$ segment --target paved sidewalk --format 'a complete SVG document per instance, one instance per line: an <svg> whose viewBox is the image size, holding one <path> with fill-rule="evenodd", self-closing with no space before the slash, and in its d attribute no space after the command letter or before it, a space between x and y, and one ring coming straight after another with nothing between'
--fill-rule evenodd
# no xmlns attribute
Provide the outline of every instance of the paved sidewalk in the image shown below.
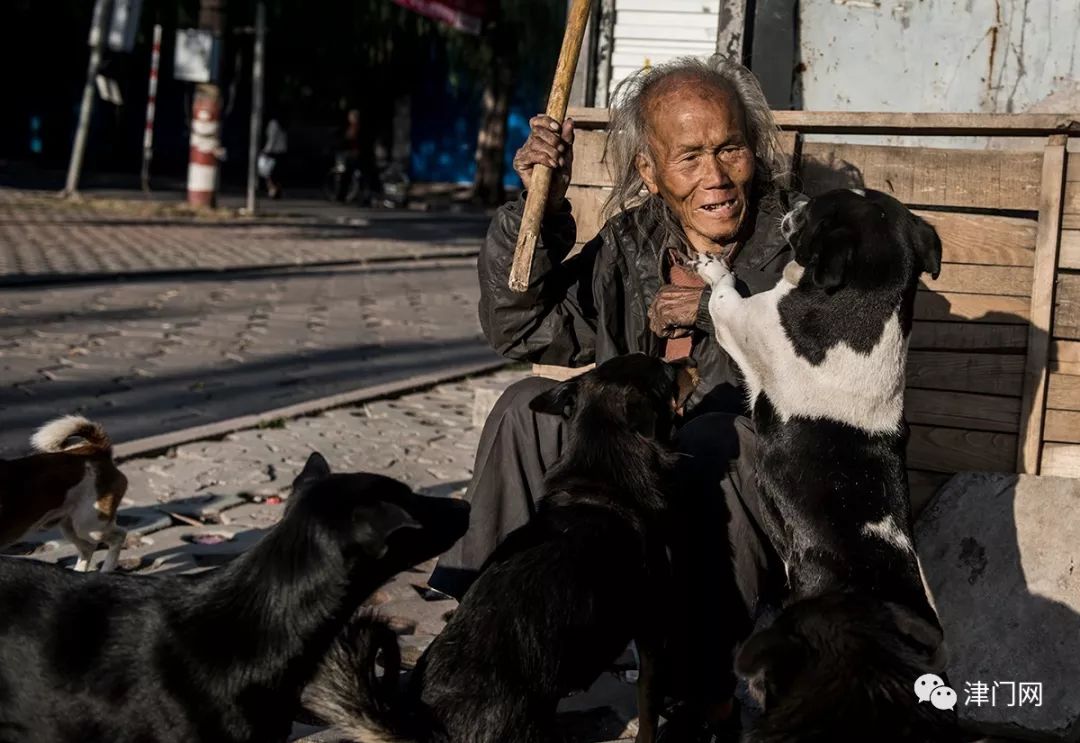
<svg viewBox="0 0 1080 743"><path fill-rule="evenodd" d="M116 442L127 442L312 402L330 396L446 373L445 377L499 362L480 335L476 311L478 290L473 257L392 260L408 254L434 256L477 251L476 222L462 222L456 235L449 221L386 217L375 232L407 234L407 240L372 237L372 229L311 222L223 223L153 217L97 216L78 205L64 205L20 192L0 190L0 421L0 457L22 453L32 429L58 414L80 412L104 424ZM65 279L62 283L35 284L41 276ZM3 286L5 274L25 282ZM328 260L336 265L309 265Z"/></svg>
<svg viewBox="0 0 1080 743"><path fill-rule="evenodd" d="M484 216L425 215L414 212L355 211L354 216L240 218L219 213L195 218L177 206L155 202L88 201L81 203L63 201L46 192L29 192L0 188L0 286L26 282L82 280L114 274L229 270L476 255L488 224Z"/></svg>
<svg viewBox="0 0 1080 743"><path fill-rule="evenodd" d="M387 399L285 422L279 427L239 431L219 441L204 441L179 446L162 456L129 460L121 465L131 484L121 512L121 523L134 530L120 562L123 570L142 573L188 572L219 565L252 545L281 517L290 484L311 451L320 450L335 471L371 471L398 478L421 492L450 497L461 494L469 479L480 431L473 421L473 403L477 390L500 390L525 372L502 373L441 386L395 399ZM432 562L397 577L373 598L382 615L398 619L404 659L413 661L444 624L444 615L456 605L423 590ZM607 673L590 692L565 700L563 721L573 740L599 741L633 735L634 687ZM11 551L71 566L76 553L55 534L45 533L23 543ZM205 526L191 526L190 520L207 522ZM298 733L313 732L298 725Z"/></svg>

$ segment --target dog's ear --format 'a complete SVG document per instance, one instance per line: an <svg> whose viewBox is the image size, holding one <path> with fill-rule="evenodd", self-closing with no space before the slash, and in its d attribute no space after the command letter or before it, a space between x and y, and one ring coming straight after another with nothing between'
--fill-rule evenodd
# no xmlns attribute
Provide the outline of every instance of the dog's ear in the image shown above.
<svg viewBox="0 0 1080 743"><path fill-rule="evenodd" d="M331 473L330 467L324 457L319 452L313 452L309 457L302 470L294 480L292 486L293 490L297 490L315 483L329 476Z"/></svg>
<svg viewBox="0 0 1080 743"><path fill-rule="evenodd" d="M568 418L572 415L577 400L579 381L576 377L559 384L536 397L529 404L530 409L535 412L556 415Z"/></svg>
<svg viewBox="0 0 1080 743"><path fill-rule="evenodd" d="M813 238L817 243L814 247L814 260L812 268L812 280L815 285L828 291L837 289L845 283L847 272L858 238L854 231L844 226L821 229Z"/></svg>
<svg viewBox="0 0 1080 743"><path fill-rule="evenodd" d="M357 542L364 554L374 559L378 559L384 556L388 549L386 541L390 535L402 529L421 529L422 525L402 508L392 503L381 501L371 506L360 507L354 512L355 536Z"/></svg>
<svg viewBox="0 0 1080 743"><path fill-rule="evenodd" d="M774 626L757 633L744 643L737 653L735 665L736 673L748 680L751 692L764 709L789 688L806 663L807 655L805 646L797 639L781 629Z"/></svg>
<svg viewBox="0 0 1080 743"><path fill-rule="evenodd" d="M912 244L921 272L930 274L932 278L936 280L940 274L942 255L942 244L936 229L923 219L915 216L915 226L912 231Z"/></svg>
<svg viewBox="0 0 1080 743"><path fill-rule="evenodd" d="M917 652L919 661L929 672L939 672L944 670L947 663L947 653L943 631L940 625L917 614L909 608L892 602L886 602L885 605L898 631Z"/></svg>

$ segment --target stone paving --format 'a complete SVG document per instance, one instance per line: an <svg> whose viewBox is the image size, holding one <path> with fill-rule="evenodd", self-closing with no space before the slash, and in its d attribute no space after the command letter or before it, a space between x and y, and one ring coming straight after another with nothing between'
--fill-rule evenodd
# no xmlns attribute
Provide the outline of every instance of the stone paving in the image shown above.
<svg viewBox="0 0 1080 743"><path fill-rule="evenodd" d="M181 445L160 456L128 460L121 465L131 484L121 512L121 521L133 530L120 562L122 570L149 574L193 571L222 564L250 546L281 517L291 481L312 451L319 450L336 471L371 471L398 478L423 493L452 497L461 494L469 479L480 430L474 421L473 408L477 390L500 390L527 372L505 371L496 374L443 385L428 390L283 422L280 426L239 431L219 441L204 441ZM397 619L405 661L415 659L444 623L444 615L456 605L452 600L439 600L424 588L431 563L397 577L374 597L381 614ZM564 702L565 724L577 740L611 740L633 732L633 687L614 674L607 674L589 693L572 697ZM71 566L76 552L55 533L42 533L7 551ZM297 732L310 733L311 729L298 727ZM95 566L105 554L97 552Z"/></svg>
<svg viewBox="0 0 1080 743"><path fill-rule="evenodd" d="M0 457L21 454L32 429L58 414L80 412L104 424L117 443L281 408L330 395L447 370L470 368L498 361L480 335L476 312L478 293L474 258L435 257L439 251L419 238L446 222L416 220L382 224L380 231L411 233L410 249L427 251L425 260L363 264L355 261L378 254L387 259L403 254L401 243L341 234L326 224L204 224L109 216L100 225L78 205L60 207L17 192L0 190L0 257L8 271L61 273L73 283L4 285L0 274L0 421ZM345 265L272 267L292 257L354 261ZM477 236L451 238L455 250L480 245ZM236 264L261 266L255 270L226 273L209 272ZM127 270L137 273L124 277L97 273ZM154 274L164 267L180 273Z"/></svg>
<svg viewBox="0 0 1080 743"><path fill-rule="evenodd" d="M0 285L47 279L83 279L93 276L151 272L214 271L301 265L312 265L475 254L486 229L484 217L431 216L394 212L357 212L357 216L331 218L274 216L246 219L219 214L200 218L176 211L176 207L153 202L63 202L51 194L0 188Z"/></svg>

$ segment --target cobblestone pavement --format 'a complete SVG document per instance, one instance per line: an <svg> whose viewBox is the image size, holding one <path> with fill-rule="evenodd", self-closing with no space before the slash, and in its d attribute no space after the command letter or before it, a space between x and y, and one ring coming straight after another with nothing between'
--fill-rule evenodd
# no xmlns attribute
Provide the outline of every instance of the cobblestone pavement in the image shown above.
<svg viewBox="0 0 1080 743"><path fill-rule="evenodd" d="M235 218L196 219L186 215L170 216L170 209L154 203L62 202L50 194L0 188L0 284L45 279L75 279L119 273L215 270L370 261L427 256L445 257L476 253L487 226L484 218L426 215L409 212L358 212L356 217L334 219L266 217L255 220Z"/></svg>
<svg viewBox="0 0 1080 743"><path fill-rule="evenodd" d="M29 256L19 270L84 271L131 269L139 275L87 277L73 283L0 287L0 456L22 453L32 429L60 413L80 412L104 424L117 443L294 405L359 388L498 361L479 334L474 258L440 258L369 265L292 266L226 273L146 273L161 267L220 268L230 260L260 264L286 257L289 250L303 258L368 254L396 255L397 247L377 241L303 236L303 230L326 231L326 226L225 225L123 223L112 216L106 225L90 225L81 217L68 225L51 206L38 221L20 193L0 191L0 254Z"/></svg>
<svg viewBox="0 0 1080 743"><path fill-rule="evenodd" d="M40 288L23 287L0 290L0 421L0 456L23 450L31 429L59 414L78 411L104 424L118 442L260 412L360 387L497 359L480 336L476 317L477 289L474 262L467 259L411 265L321 269L303 268L247 275L175 277Z"/></svg>
<svg viewBox="0 0 1080 743"><path fill-rule="evenodd" d="M121 465L131 484L121 512L121 523L132 530L120 564L123 570L142 573L188 572L222 564L250 546L280 518L290 483L312 450L321 451L336 471L373 471L400 479L421 492L451 497L462 492L470 476L480 429L474 422L473 407L478 390L500 390L525 372L506 372L435 387L425 391L284 422L280 427L246 430L230 434L222 440L180 445L163 456L133 459ZM440 600L424 589L431 563L397 577L373 598L382 615L394 618L400 627L403 658L415 659L444 623L444 615L456 605L452 600ZM633 733L633 687L609 673L589 692L564 701L564 722L578 740L609 740ZM43 533L9 551L71 566L76 553L54 533Z"/></svg>

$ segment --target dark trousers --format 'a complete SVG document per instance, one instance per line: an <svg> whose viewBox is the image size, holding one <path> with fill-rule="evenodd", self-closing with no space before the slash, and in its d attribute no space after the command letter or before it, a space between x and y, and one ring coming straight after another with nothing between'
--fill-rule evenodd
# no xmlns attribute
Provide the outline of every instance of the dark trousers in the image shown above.
<svg viewBox="0 0 1080 743"><path fill-rule="evenodd" d="M678 465L679 497L671 553L675 579L668 600L672 601L670 647L672 692L684 699L703 695L702 701L714 701L730 695L734 679L730 673L735 646L749 634L760 602L774 603L784 574L760 526L758 493L752 467L757 439L749 418L712 412L692 419L679 429L676 445L682 455ZM528 522L543 491L544 474L561 452L567 425L561 417L531 412L527 403L556 382L534 376L511 385L498 400L482 431L471 483L466 496L472 507L469 530L457 544L441 558L429 582L435 588L460 599L496 546L512 531ZM642 596L642 602L657 598Z"/></svg>

